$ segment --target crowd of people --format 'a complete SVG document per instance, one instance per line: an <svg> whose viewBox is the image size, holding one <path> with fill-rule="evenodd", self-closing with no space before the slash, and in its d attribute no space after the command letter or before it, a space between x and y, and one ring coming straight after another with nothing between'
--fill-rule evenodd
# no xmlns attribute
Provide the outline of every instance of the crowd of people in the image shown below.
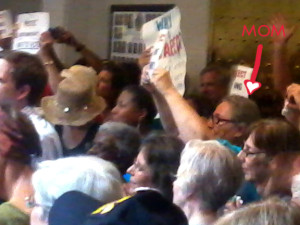
<svg viewBox="0 0 300 225"><path fill-rule="evenodd" d="M39 55L35 55L11 50L7 40L0 40L3 50L0 61L0 225L38 225L42 224L59 225L127 224L160 225L166 224L179 225L221 225L225 224L240 225L264 224L294 225L300 223L300 84L293 83L286 59L286 46L295 29L287 27L285 35L278 35L273 40L273 83L267 88L263 88L249 98L228 94L231 76L224 68L217 65L209 65L200 72L197 94L181 96L172 83L169 71L161 68L156 69L151 77L146 76L151 52L147 49L136 63L122 63L101 59L70 32L60 27L60 36L55 37L48 31L41 34ZM82 58L66 69L53 49L55 44L67 44L80 54ZM277 28L286 23L283 17L278 16L271 21Z"/></svg>

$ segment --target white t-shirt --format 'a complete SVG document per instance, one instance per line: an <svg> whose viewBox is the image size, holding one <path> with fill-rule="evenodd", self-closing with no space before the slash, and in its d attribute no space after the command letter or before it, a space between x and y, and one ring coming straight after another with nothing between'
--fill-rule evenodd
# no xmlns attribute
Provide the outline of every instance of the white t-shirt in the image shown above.
<svg viewBox="0 0 300 225"><path fill-rule="evenodd" d="M51 160L63 157L61 143L58 135L53 126L47 121L42 117L42 112L40 108L36 107L32 107L26 106L20 111L23 113L28 116L29 120L30 119L34 126L39 136L42 148L42 155L40 159L40 161L49 160Z"/></svg>

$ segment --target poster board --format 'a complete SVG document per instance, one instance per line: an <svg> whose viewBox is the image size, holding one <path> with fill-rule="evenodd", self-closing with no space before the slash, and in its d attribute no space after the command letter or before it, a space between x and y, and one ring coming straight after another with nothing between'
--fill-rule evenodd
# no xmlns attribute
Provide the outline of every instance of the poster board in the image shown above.
<svg viewBox="0 0 300 225"><path fill-rule="evenodd" d="M9 10L2 10L4 11L0 11L0 38L2 39L10 37L13 35L13 22L11 14Z"/></svg>
<svg viewBox="0 0 300 225"><path fill-rule="evenodd" d="M180 94L183 95L185 88L184 82L186 73L186 64L187 58L180 27L181 16L180 11L178 7L174 7L173 9L154 19L143 25L142 30L142 37L147 49L154 46L158 38L162 34L160 33L163 29L168 31L163 50L158 62L158 67L163 68L169 71L171 76L172 81L175 87Z"/></svg>
<svg viewBox="0 0 300 225"><path fill-rule="evenodd" d="M49 13L43 12L37 12L35 13L19 14L17 18L18 32L17 30L16 36L13 42L13 50L15 50L27 52L32 54L36 54L39 50L39 39L41 34L49 29Z"/></svg>

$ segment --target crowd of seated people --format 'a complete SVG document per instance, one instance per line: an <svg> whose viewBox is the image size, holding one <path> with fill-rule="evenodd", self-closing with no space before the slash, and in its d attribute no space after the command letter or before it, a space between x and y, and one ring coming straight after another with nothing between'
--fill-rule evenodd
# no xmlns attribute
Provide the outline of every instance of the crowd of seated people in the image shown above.
<svg viewBox="0 0 300 225"><path fill-rule="evenodd" d="M8 40L0 41L0 45L5 44L0 61L0 225L38 225L42 224L57 225L130 224L157 225L170 224L174 225L273 224L297 225L300 220L300 178L300 84L293 83L286 59L286 46L295 29L287 26L286 35L273 36L273 86L261 89L249 98L229 94L230 75L220 65L207 65L199 74L197 93L181 96L172 83L170 72L162 68L154 69L153 76L148 77L151 49L145 50L136 63L121 63L102 59L81 42L69 31L59 27L60 36L55 36L49 30L40 36L40 51L38 56L6 49ZM81 55L81 59L68 69L64 66L55 52L55 44L67 44ZM270 21L278 28L286 21L278 15Z"/></svg>

